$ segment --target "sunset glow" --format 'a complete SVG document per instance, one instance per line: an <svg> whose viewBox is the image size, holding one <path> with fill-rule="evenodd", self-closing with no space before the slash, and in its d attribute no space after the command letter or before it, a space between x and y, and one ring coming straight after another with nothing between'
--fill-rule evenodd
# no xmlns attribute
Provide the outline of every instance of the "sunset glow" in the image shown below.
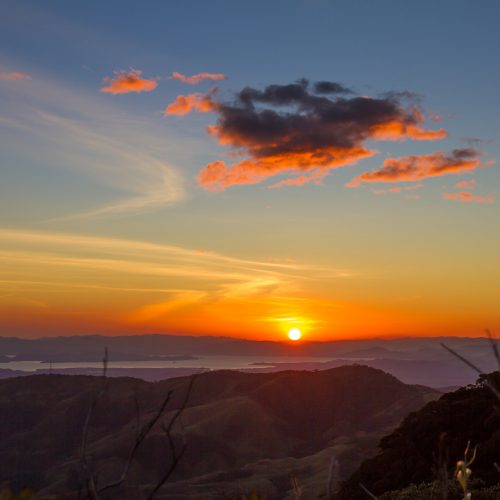
<svg viewBox="0 0 500 500"><path fill-rule="evenodd" d="M289 330L288 334L288 338L292 341L297 341L302 337L300 329L296 328L293 328Z"/></svg>
<svg viewBox="0 0 500 500"><path fill-rule="evenodd" d="M199 1L196 15L205 20L194 32L183 23L164 24L172 15L167 5L157 5L156 15L136 5L133 15L122 15L99 3L10 4L8 17L0 20L5 49L0 58L1 159L0 178L0 335L26 337L93 334L142 334L209 335L285 341L297 329L306 341L401 336L480 336L485 326L500 332L498 249L500 242L498 192L500 147L495 64L496 27L477 29L472 6L462 6L451 20L446 9L426 14L412 5L398 15L388 5L370 4L360 20L354 5L333 6L330 2L293 2L289 12L268 4L266 16L251 8L243 15L236 3L224 3L232 19L245 19L245 25L226 23L225 16ZM193 5L175 3L175 19L192 19ZM278 32L284 50L277 65L270 58ZM443 37L440 26L468 37ZM358 19L355 32L342 19ZM481 58L490 73L481 79ZM380 20L373 35L371 19ZM412 26L395 20L414 19Z"/></svg>

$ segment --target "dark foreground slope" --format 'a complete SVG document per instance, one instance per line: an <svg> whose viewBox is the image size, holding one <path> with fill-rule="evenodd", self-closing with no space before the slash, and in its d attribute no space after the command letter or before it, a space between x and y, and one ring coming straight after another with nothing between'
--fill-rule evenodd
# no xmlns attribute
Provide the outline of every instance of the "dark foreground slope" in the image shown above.
<svg viewBox="0 0 500 500"><path fill-rule="evenodd" d="M255 487L270 498L282 498L290 488L290 475L297 476L310 499L323 492L332 453L341 459L343 475L351 473L367 454L372 454L380 437L389 432L408 414L438 396L437 392L424 387L406 385L382 371L362 366L346 366L335 369L315 372L282 372L266 374L251 374L232 371L207 372L198 376L181 424L175 428L176 440L185 439L187 451L164 493L165 498L220 498ZM64 493L73 498L81 477L78 455L84 421L89 405L102 383L98 377L47 375L0 380L0 482L9 481L15 488L31 486L43 495ZM107 482L119 474L137 432L137 405L143 422L152 416L169 390L175 390L166 418L180 405L187 387L188 378L171 379L156 383L127 378L109 379L106 394L99 399L90 425L88 449L101 482ZM164 434L158 426L142 445L130 471L127 489L113 492L107 498L139 498L136 485L143 487L154 483L169 465L170 453Z"/></svg>
<svg viewBox="0 0 500 500"><path fill-rule="evenodd" d="M500 474L493 464L500 461L500 412L498 408L498 400L480 380L477 386L468 387L443 395L439 400L433 401L417 412L410 414L394 432L381 440L379 453L374 457L365 461L344 485L340 499L345 500L366 499L366 495L360 490L359 483L363 484L376 495L386 492L405 488L412 484L429 483L436 479L440 446L443 452L441 456L449 458L444 464L449 478L453 477L455 463L462 458L468 441L474 446L478 445L477 458L471 466L473 477L481 484L488 486L497 485L500 481ZM489 376L500 388L500 372Z"/></svg>

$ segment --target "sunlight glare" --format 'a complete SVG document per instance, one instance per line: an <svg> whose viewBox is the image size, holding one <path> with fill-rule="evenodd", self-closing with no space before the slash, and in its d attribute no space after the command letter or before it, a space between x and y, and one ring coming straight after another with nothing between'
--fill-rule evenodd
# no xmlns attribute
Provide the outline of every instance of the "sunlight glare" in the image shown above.
<svg viewBox="0 0 500 500"><path fill-rule="evenodd" d="M289 330L288 335L289 339L293 341L296 341L300 339L301 337L301 331L297 328L293 328Z"/></svg>

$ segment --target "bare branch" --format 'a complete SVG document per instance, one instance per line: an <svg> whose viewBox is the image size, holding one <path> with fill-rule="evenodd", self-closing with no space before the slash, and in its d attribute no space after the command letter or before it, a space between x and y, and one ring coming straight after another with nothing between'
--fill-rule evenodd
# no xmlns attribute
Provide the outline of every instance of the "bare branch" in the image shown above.
<svg viewBox="0 0 500 500"><path fill-rule="evenodd" d="M445 344L441 343L440 345L454 356L460 360L479 374L483 374L483 371L467 359Z"/></svg>
<svg viewBox="0 0 500 500"><path fill-rule="evenodd" d="M193 374L190 378L186 393L183 401L181 405L170 421L166 429L167 432L170 432L174 424L184 411L190 398L194 382L197 378L197 374Z"/></svg>
<svg viewBox="0 0 500 500"><path fill-rule="evenodd" d="M483 371L467 359L461 355L445 344L441 343L440 345L454 356L460 360L465 364L481 375L487 375ZM492 392L497 398L500 402L500 393L493 383L485 376L485 384Z"/></svg>
<svg viewBox="0 0 500 500"><path fill-rule="evenodd" d="M377 497L372 493L361 483L359 483L359 485L364 492L371 498L374 500L378 500L378 497Z"/></svg>
<svg viewBox="0 0 500 500"><path fill-rule="evenodd" d="M125 480L128 474L132 462L136 454L138 449L158 421L164 413L174 391L170 390L167 394L158 410L155 414L140 430L130 451L122 473L116 480L101 487L98 491L100 493L111 488L120 486Z"/></svg>
<svg viewBox="0 0 500 500"><path fill-rule="evenodd" d="M486 333L488 337L493 353L497 362L498 368L500 372L500 351L498 343L498 339L494 337L489 329L486 329Z"/></svg>
<svg viewBox="0 0 500 500"><path fill-rule="evenodd" d="M87 458L87 449L88 435L90 423L93 414L98 401L107 390L107 378L108 356L108 348L105 346L103 361L102 384L101 389L97 392L90 405L87 414L84 424L82 435L82 441L80 453L80 458L84 472L86 476L87 489L87 493L91 500L98 500L99 498L96 484L96 480L90 463Z"/></svg>
<svg viewBox="0 0 500 500"><path fill-rule="evenodd" d="M198 374L194 374L190 378L186 393L182 403L167 425L162 426L172 451L172 462L170 466L147 497L147 500L152 500L161 487L167 482L185 453L187 446L185 441L179 453L176 453L176 447L171 432L175 423L182 414L186 408L191 395L194 382Z"/></svg>
<svg viewBox="0 0 500 500"><path fill-rule="evenodd" d="M435 473L436 479L438 483L439 488L439 492L442 500L447 500L448 496L448 448L446 444L447 434L442 432L439 438L438 455L436 460L435 469Z"/></svg>

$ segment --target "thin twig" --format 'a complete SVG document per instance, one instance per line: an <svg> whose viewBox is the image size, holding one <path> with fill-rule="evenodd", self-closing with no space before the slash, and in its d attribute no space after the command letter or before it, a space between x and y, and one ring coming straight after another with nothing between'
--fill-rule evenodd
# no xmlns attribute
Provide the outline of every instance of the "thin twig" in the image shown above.
<svg viewBox="0 0 500 500"><path fill-rule="evenodd" d="M447 434L442 432L439 438L438 456L436 462L436 476L439 488L440 495L442 500L447 500L448 496L448 449L446 445Z"/></svg>
<svg viewBox="0 0 500 500"><path fill-rule="evenodd" d="M479 374L484 374L484 372L479 368L467 359L445 344L441 343L440 345L454 356L460 360Z"/></svg>
<svg viewBox="0 0 500 500"><path fill-rule="evenodd" d="M125 480L128 474L130 467L139 447L165 412L166 407L170 400L173 393L171 389L167 394L158 410L155 414L142 428L139 432L133 445L130 451L122 473L117 479L101 487L98 491L100 493L111 488L120 486Z"/></svg>
<svg viewBox="0 0 500 500"><path fill-rule="evenodd" d="M500 351L498 343L498 340L494 337L489 329L486 329L486 333L488 337L493 353L497 362L498 368L500 372Z"/></svg>
<svg viewBox="0 0 500 500"><path fill-rule="evenodd" d="M465 364L481 375L485 375L484 381L486 385L492 392L497 398L500 402L500 393L495 386L487 377L487 375L479 368L467 359L461 355L445 344L441 342L441 346Z"/></svg>
<svg viewBox="0 0 500 500"><path fill-rule="evenodd" d="M335 456L333 455L330 463L328 479L327 486L327 500L333 500L333 493L336 486L338 480L339 470L339 463Z"/></svg>
<svg viewBox="0 0 500 500"><path fill-rule="evenodd" d="M371 498L374 500L378 500L378 497L377 497L372 493L361 483L359 483L359 485L364 492Z"/></svg>
<svg viewBox="0 0 500 500"><path fill-rule="evenodd" d="M176 447L171 432L174 425L177 420L182 414L186 408L191 395L194 382L197 376L195 373L190 378L187 390L183 402L166 426L162 426L172 451L172 462L170 466L155 486L147 497L147 500L152 500L161 487L167 482L185 453L187 446L185 442L178 454L176 451Z"/></svg>
<svg viewBox="0 0 500 500"><path fill-rule="evenodd" d="M93 414L98 401L107 390L107 378L108 356L108 348L105 346L103 361L102 384L101 389L97 392L90 405L87 414L84 424L82 435L82 441L80 453L80 458L83 470L86 476L87 490L87 494L91 500L99 500L99 497L97 489L96 480L90 463L87 458L87 446L90 423Z"/></svg>

